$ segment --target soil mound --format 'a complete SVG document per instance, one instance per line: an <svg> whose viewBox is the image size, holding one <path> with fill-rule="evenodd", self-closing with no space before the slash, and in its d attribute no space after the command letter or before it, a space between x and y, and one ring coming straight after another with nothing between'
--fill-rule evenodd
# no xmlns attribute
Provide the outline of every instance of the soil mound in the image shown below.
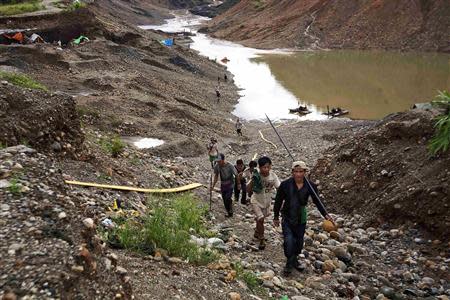
<svg viewBox="0 0 450 300"><path fill-rule="evenodd" d="M213 19L208 29L218 37L239 42L253 47L274 48L286 47L319 48L352 48L365 49L369 48L398 49L415 49L446 52L450 51L447 40L446 35L450 27L450 2L441 0L425 1L414 0L384 1L349 1L341 0L337 1L323 0L283 0L279 1L245 0L240 2L224 13Z"/></svg>
<svg viewBox="0 0 450 300"><path fill-rule="evenodd" d="M418 224L434 234L448 237L450 223L448 201L450 193L450 183L448 179L450 175L450 158L448 153L439 157L431 157L427 148L428 141L434 131L433 124L433 118L437 112L429 111L413 110L408 112L396 114L389 116L367 131L344 141L338 146L329 149L317 163L313 171L316 178L320 178L322 183L321 189L328 205L337 211L363 215L367 223L374 225L386 223L397 224Z"/></svg>
<svg viewBox="0 0 450 300"><path fill-rule="evenodd" d="M5 144L11 146L23 143L29 144L37 149L50 150L57 152L71 153L83 143L84 136L81 131L79 119L75 107L75 102L72 97L67 95L50 93L43 91L18 87L3 81L0 87L0 124L0 140Z"/></svg>

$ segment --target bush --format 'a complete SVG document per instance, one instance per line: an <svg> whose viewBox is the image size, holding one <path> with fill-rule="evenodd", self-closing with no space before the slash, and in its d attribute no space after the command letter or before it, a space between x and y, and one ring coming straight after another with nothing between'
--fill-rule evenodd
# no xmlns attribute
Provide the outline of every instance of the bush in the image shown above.
<svg viewBox="0 0 450 300"><path fill-rule="evenodd" d="M436 122L434 126L436 130L434 135L430 141L428 146L431 153L435 155L441 152L443 153L449 150L450 144L450 93L447 91L439 91L438 95L432 103L434 105L445 109L445 114L436 118Z"/></svg>
<svg viewBox="0 0 450 300"><path fill-rule="evenodd" d="M82 2L78 0L74 0L76 1L73 1L71 5L68 8L68 10L72 11L82 8L86 7L86 3Z"/></svg>
<svg viewBox="0 0 450 300"><path fill-rule="evenodd" d="M18 86L33 89L37 89L45 91L48 91L47 87L37 82L31 78L23 74L0 71L0 78L1 78L8 81L13 84Z"/></svg>
<svg viewBox="0 0 450 300"><path fill-rule="evenodd" d="M172 196L167 202L159 198L157 202L153 202L152 214L143 217L140 222L134 221L128 221L116 231L118 239L123 247L145 253L152 253L157 247L166 250L170 256L182 257L194 263L203 265L215 260L217 256L216 252L212 250L201 248L190 241L190 234L205 236L207 232L204 222L207 210L204 206L199 205L198 201L190 194Z"/></svg>
<svg viewBox="0 0 450 300"><path fill-rule="evenodd" d="M109 152L113 157L117 157L120 153L122 153L125 147L125 143L121 140L119 136L116 135L108 138L104 138L100 140L100 143L105 151Z"/></svg>

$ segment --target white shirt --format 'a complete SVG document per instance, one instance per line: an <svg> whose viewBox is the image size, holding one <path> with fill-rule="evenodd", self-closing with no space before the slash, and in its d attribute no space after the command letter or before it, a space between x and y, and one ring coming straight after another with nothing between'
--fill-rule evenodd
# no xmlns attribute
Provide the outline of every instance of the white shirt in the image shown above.
<svg viewBox="0 0 450 300"><path fill-rule="evenodd" d="M270 171L269 172L268 176L261 176L262 183L263 189L261 193L253 193L252 197L251 197L250 201L252 204L256 204L262 208L265 208L270 206L271 205L272 197L272 192L274 192L280 185L280 181L278 177L274 172Z"/></svg>

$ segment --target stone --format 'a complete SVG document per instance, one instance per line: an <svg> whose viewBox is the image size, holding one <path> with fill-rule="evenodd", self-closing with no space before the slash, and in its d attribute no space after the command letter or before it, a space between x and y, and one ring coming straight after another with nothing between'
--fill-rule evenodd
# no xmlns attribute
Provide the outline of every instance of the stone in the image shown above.
<svg viewBox="0 0 450 300"><path fill-rule="evenodd" d="M16 300L17 298L17 296L12 292L7 292L3 295L2 300Z"/></svg>
<svg viewBox="0 0 450 300"><path fill-rule="evenodd" d="M379 185L377 182L370 182L369 186L371 190L372 189L373 190L377 188Z"/></svg>
<svg viewBox="0 0 450 300"><path fill-rule="evenodd" d="M276 276L275 276L272 281L273 282L275 286L282 287L283 287L283 285L280 278Z"/></svg>
<svg viewBox="0 0 450 300"><path fill-rule="evenodd" d="M273 282L269 280L263 280L262 286L263 285L265 287L270 288L274 288L274 286L275 286Z"/></svg>
<svg viewBox="0 0 450 300"><path fill-rule="evenodd" d="M380 292L385 296L389 298L392 298L395 294L395 292L393 288L385 286L383 286L382 288L381 286Z"/></svg>
<svg viewBox="0 0 450 300"><path fill-rule="evenodd" d="M294 296L289 299L294 300L310 300L312 299L304 296Z"/></svg>
<svg viewBox="0 0 450 300"><path fill-rule="evenodd" d="M58 218L60 219L64 219L68 216L67 215L65 212L61 212L58 214Z"/></svg>
<svg viewBox="0 0 450 300"><path fill-rule="evenodd" d="M327 271L332 272L334 271L336 267L335 266L332 260L326 260L322 266L322 271L325 272Z"/></svg>
<svg viewBox="0 0 450 300"><path fill-rule="evenodd" d="M84 271L84 267L79 265L75 265L71 267L71 270L76 273L83 273Z"/></svg>
<svg viewBox="0 0 450 300"><path fill-rule="evenodd" d="M339 241L340 239L341 241L341 237L340 233L339 233L336 231L331 231L330 233L330 237L334 239Z"/></svg>
<svg viewBox="0 0 450 300"><path fill-rule="evenodd" d="M117 266L116 269L116 273L122 276L126 275L129 272L126 269L120 266Z"/></svg>
<svg viewBox="0 0 450 300"><path fill-rule="evenodd" d="M0 180L0 189L2 189L10 187L11 185L9 181L5 179L1 179L3 180Z"/></svg>
<svg viewBox="0 0 450 300"><path fill-rule="evenodd" d="M89 229L94 229L94 222L92 218L85 218L83 221L84 226Z"/></svg>
<svg viewBox="0 0 450 300"><path fill-rule="evenodd" d="M168 260L168 262L175 264L181 263L183 262L181 258L175 257L169 257Z"/></svg>
<svg viewBox="0 0 450 300"><path fill-rule="evenodd" d="M51 149L56 152L60 152L62 149L62 147L60 143L56 141L51 144Z"/></svg>
<svg viewBox="0 0 450 300"><path fill-rule="evenodd" d="M274 277L275 276L275 272L273 270L269 270L261 274L261 279L266 280L272 280Z"/></svg>
<svg viewBox="0 0 450 300"><path fill-rule="evenodd" d="M231 292L228 294L228 298L231 300L240 300L241 298L240 294L235 292Z"/></svg>

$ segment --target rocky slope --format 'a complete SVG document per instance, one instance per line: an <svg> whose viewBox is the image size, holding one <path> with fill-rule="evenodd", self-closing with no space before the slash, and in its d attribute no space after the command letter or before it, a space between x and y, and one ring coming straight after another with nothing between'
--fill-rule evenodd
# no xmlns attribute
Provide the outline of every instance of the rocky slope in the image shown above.
<svg viewBox="0 0 450 300"><path fill-rule="evenodd" d="M397 114L386 118L371 130L362 134L357 135L324 153L324 157L319 160L314 171L315 176L322 181L323 193L326 197L328 203L334 207L337 211L349 213L358 213L364 216L366 224L374 224L378 226L385 223L398 224L419 224L435 236L449 238L450 212L449 202L450 188L448 179L450 175L450 158L448 153L438 157L431 157L428 151L427 144L433 130L433 118L436 114L428 111L414 110L406 114Z"/></svg>
<svg viewBox="0 0 450 300"><path fill-rule="evenodd" d="M215 18L209 26L207 30L215 36L255 47L268 48L296 47L303 48L339 48L420 50L450 52L447 35L450 30L450 2L443 0L422 1L418 0L411 1L405 0L398 1L378 0L351 1L311 0L302 1L280 0L243 0L225 13Z"/></svg>
<svg viewBox="0 0 450 300"><path fill-rule="evenodd" d="M221 150L231 162L239 158L249 161L255 154L272 156L275 170L281 179L289 176L290 161L270 127L259 122L245 124L244 137L234 135L230 112L237 98L236 88L231 82L221 83L223 97L217 104L213 90L218 77L226 71L222 67L180 45L168 49L157 42L166 35L140 30L126 23L132 12L117 17L110 1L99 0L87 9L63 14L57 18L44 16L10 21L9 26L36 27L48 41L69 41L83 32L91 40L79 46L63 43L62 51L56 44L0 46L0 69L26 73L47 86L51 92L32 91L1 82L0 106L8 112L0 115L0 141L17 144L24 135L31 146L14 146L0 150L0 297L7 299L129 299L134 295L136 299L278 299L285 295L292 299L447 299L450 294L448 239L443 235L430 239L421 222L412 224L400 222L407 217L420 217L412 207L417 195L428 200L425 209L448 199L448 182L443 181L447 175L448 155L430 160L426 155L425 145L432 132L429 113L408 113L391 117L378 123L337 119L319 122L288 122L278 128L295 157L306 160L310 167L318 163L313 176L320 183L324 200L340 225L337 231L328 233L321 230L321 218L311 206L303 260L308 268L287 278L281 275L284 260L280 230L267 223L268 247L259 252L252 237L254 215L249 207L235 204L237 214L231 219L225 219L219 192L213 192L212 214L208 226L218 232L225 246L220 260L208 266L195 266L179 258L135 253L130 250L109 248L102 238L103 222L110 215L114 200L120 199L126 216L134 211L146 212L147 194L70 186L63 182L68 179L145 187L175 187L193 182L208 184L211 170L205 154L205 145L211 135L218 137ZM103 143L113 135L124 137L155 137L165 140L164 146L145 150L128 145L114 158ZM411 210L411 215L399 216L398 224L392 217L369 228L366 220L375 220L398 203ZM232 271L239 262L243 269L259 279L256 288ZM373 167L345 190L340 185L353 180L352 170L364 170L369 165ZM378 205L367 215L362 206L379 193ZM411 175L416 167L428 172L438 169L437 181L430 176ZM63 153L71 145L74 155L55 155L54 142L59 142ZM209 198L206 186L194 192L207 205ZM348 211L335 204L338 195L347 203ZM430 215L433 222L446 213L444 209ZM401 196L393 204L389 193L391 189ZM441 229L443 223L437 221L426 229ZM434 190L421 186L413 190L422 180ZM353 202L350 196L357 193L364 196ZM41 130L48 130L45 139L39 140ZM404 189L393 185L396 180L403 184ZM268 143L259 138L261 134L273 143ZM386 166L386 160L396 168Z"/></svg>

